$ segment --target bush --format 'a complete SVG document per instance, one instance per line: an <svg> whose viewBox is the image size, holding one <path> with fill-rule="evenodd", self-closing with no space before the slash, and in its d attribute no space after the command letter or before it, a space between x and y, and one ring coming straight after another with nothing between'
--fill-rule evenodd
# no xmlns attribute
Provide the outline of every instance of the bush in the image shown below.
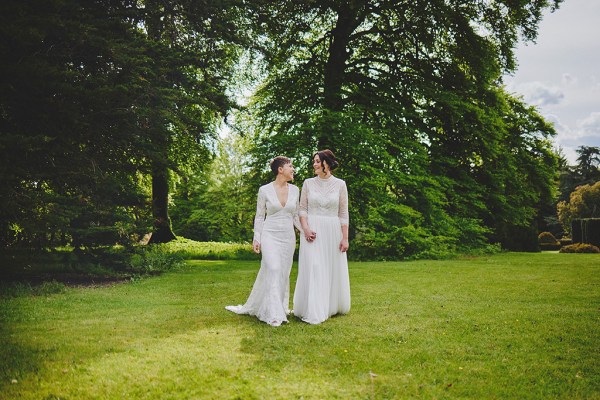
<svg viewBox="0 0 600 400"><path fill-rule="evenodd" d="M573 219L591 218L598 217L600 198L600 181L599 181L591 185L586 185L578 186L570 195L569 202L562 201L557 204L557 212L558 218L565 232L573 234L571 223ZM574 236L573 240L577 240Z"/></svg>
<svg viewBox="0 0 600 400"><path fill-rule="evenodd" d="M251 244L245 243L232 243L210 242L200 242L183 238L179 238L164 245L171 252L185 259L227 260L256 260L260 259L260 255L253 253Z"/></svg>
<svg viewBox="0 0 600 400"><path fill-rule="evenodd" d="M576 243L574 244L565 246L560 249L560 253L600 253L600 249L596 246L590 244L580 243Z"/></svg>
<svg viewBox="0 0 600 400"><path fill-rule="evenodd" d="M557 240L552 233L548 232L543 232L538 235L538 242L541 244L557 244L558 242Z"/></svg>
<svg viewBox="0 0 600 400"><path fill-rule="evenodd" d="M541 250L558 250L561 248L561 244L555 237L552 233L548 232L543 232L538 235L538 242L540 246Z"/></svg>
<svg viewBox="0 0 600 400"><path fill-rule="evenodd" d="M570 238L566 238L564 237L560 239L560 242L561 246L564 246L573 244L573 240Z"/></svg>
<svg viewBox="0 0 600 400"><path fill-rule="evenodd" d="M130 262L131 269L135 272L142 273L154 273L163 272L180 267L183 263L183 257L180 255L170 251L166 244L151 244L141 249L139 253L132 255Z"/></svg>

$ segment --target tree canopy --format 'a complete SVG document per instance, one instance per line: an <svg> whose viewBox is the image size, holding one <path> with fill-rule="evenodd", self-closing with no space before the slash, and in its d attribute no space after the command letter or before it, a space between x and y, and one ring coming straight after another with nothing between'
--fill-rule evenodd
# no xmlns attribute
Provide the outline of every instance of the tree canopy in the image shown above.
<svg viewBox="0 0 600 400"><path fill-rule="evenodd" d="M557 6L559 2L513 2L435 1L365 1L287 1L262 8L257 21L267 33L256 47L265 54L269 72L265 83L258 91L254 110L258 116L257 139L257 159L261 165L274 154L285 153L306 161L317 148L331 147L344 162L340 174L347 180L352 201L355 242L364 254L395 257L480 245L489 239L514 248L523 247L525 239L535 246L536 213L540 206L551 201L556 159L551 147L552 128L536 111L505 91L501 81L502 75L515 67L513 49L519 36L533 40L543 8Z"/></svg>
<svg viewBox="0 0 600 400"><path fill-rule="evenodd" d="M0 75L0 140L1 162L0 229L3 243L37 243L40 247L66 243L79 247L127 243L153 228L155 242L174 238L168 210L173 209L175 232L210 240L243 240L250 228L254 190L267 179L263 169L274 155L292 156L297 166L306 165L316 149L331 148L343 162L338 175L346 180L351 201L353 256L367 258L432 257L498 242L510 249L534 249L542 210L554 207L557 159L552 147L553 128L534 109L504 89L502 75L515 69L514 48L518 40L534 40L543 11L558 7L561 0L519 1L433 0L425 2L383 0L271 1L209 0L205 1L59 0L6 1L0 5ZM218 126L232 109L238 109L234 130L243 137L219 145ZM235 93L245 73L258 84L246 106L236 105ZM308 169L300 168L298 180L308 176ZM592 151L585 164L595 163Z"/></svg>
<svg viewBox="0 0 600 400"><path fill-rule="evenodd" d="M209 147L215 136L216 126L233 104L226 94L227 82L237 51L233 44L238 30L234 24L236 9L227 2L153 1L4 1L0 7L2 22L0 107L2 111L0 148L2 152L1 232L4 243L17 241L38 242L42 246L68 241L76 246L128 242L132 235L147 232L150 220L146 176L152 175L154 226L161 227L159 219L166 210L169 170L176 170L187 163L203 164L210 160Z"/></svg>

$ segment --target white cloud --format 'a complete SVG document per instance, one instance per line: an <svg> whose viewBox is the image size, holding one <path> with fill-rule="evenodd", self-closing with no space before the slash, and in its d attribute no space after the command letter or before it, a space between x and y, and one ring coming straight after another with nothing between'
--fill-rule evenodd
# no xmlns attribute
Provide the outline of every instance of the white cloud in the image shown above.
<svg viewBox="0 0 600 400"><path fill-rule="evenodd" d="M538 106L544 106L558 104L564 99L565 95L560 87L547 85L538 81L537 81L520 84L515 88L518 92L523 94L525 101L530 104Z"/></svg>
<svg viewBox="0 0 600 400"><path fill-rule="evenodd" d="M581 130L582 136L596 136L600 137L600 112L592 112L589 116L584 119L577 122L577 129Z"/></svg>
<svg viewBox="0 0 600 400"><path fill-rule="evenodd" d="M577 121L574 128L562 122L560 118L555 114L544 114L545 120L553 124L557 134L554 141L561 150L564 155L571 163L575 163L578 156L576 151L579 147L583 146L600 147L600 112L593 112L585 118Z"/></svg>
<svg viewBox="0 0 600 400"><path fill-rule="evenodd" d="M567 125L563 124L558 116L554 114L546 114L544 115L543 115L546 121L551 122L554 126L557 132L562 133L560 132L565 132L570 133L570 129Z"/></svg>
<svg viewBox="0 0 600 400"><path fill-rule="evenodd" d="M555 13L546 12L539 27L539 36L535 43L520 43L516 51L519 68L515 73L508 76L506 80L508 90L522 95L527 103L537 106L539 112L549 121L553 122L558 133L554 142L560 146L571 163L575 163L577 158L575 150L581 146L600 146L600 77L599 73L600 59L600 25L597 20L600 13L600 0L580 0L576 1L564 1Z"/></svg>

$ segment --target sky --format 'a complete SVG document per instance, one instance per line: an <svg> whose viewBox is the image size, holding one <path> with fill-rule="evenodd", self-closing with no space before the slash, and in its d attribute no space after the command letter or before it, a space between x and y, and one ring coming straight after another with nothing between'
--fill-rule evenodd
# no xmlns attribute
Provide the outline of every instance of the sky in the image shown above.
<svg viewBox="0 0 600 400"><path fill-rule="evenodd" d="M521 96L528 104L535 105L546 120L553 123L558 134L554 139L556 147L561 149L571 165L576 164L577 155L575 151L581 145L600 147L600 0L564 0L559 9L553 13L547 12L539 26L538 35L535 43L521 43L515 51L518 68L512 76L506 76L504 80L509 92Z"/></svg>

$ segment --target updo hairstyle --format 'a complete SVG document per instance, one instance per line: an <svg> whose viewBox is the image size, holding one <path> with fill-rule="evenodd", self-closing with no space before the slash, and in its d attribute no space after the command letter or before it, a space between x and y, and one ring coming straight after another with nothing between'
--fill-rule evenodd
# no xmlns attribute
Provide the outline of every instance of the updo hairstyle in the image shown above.
<svg viewBox="0 0 600 400"><path fill-rule="evenodd" d="M334 154L331 150L327 149L320 151L314 154L318 156L322 163L325 162L329 167L330 171L332 171L336 169L339 165L339 163L336 158ZM314 159L314 155L313 156Z"/></svg>
<svg viewBox="0 0 600 400"><path fill-rule="evenodd" d="M287 164L291 163L291 161L289 158L282 156L276 156L270 163L270 167L274 175L277 176L279 167L282 167Z"/></svg>

